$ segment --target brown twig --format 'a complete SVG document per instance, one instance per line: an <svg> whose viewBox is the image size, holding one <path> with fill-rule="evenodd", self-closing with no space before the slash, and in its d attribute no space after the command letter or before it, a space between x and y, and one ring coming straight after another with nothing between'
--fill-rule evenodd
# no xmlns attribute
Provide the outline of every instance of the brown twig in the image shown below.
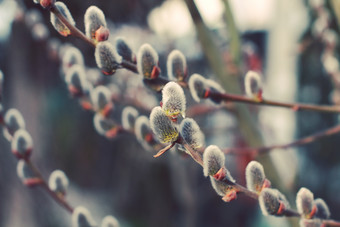
<svg viewBox="0 0 340 227"><path fill-rule="evenodd" d="M315 133L311 135L300 139L289 143L287 144L275 145L266 147L254 148L228 148L223 150L224 153L229 154L237 155L248 154L250 153L254 155L261 154L268 152L274 149L286 149L291 147L304 145L307 144L314 142L319 139L322 138L336 134L340 132L340 125L336 126L320 132Z"/></svg>
<svg viewBox="0 0 340 227"><path fill-rule="evenodd" d="M290 103L280 102L269 100L257 100L253 98L246 97L241 95L237 95L226 93L224 93L214 92L210 91L208 97L227 102L237 102L251 104L256 105L260 105L278 107L289 108L295 111L303 110L310 111L322 112L331 113L340 113L340 107L338 106L330 106L314 105L308 104L294 103Z"/></svg>
<svg viewBox="0 0 340 227"><path fill-rule="evenodd" d="M33 163L29 160L25 160L26 163L34 173L37 177L41 179L41 183L38 185L40 186L58 203L69 212L72 214L74 209L63 197L59 196L53 191L50 189L47 183L43 178L41 173L40 172Z"/></svg>

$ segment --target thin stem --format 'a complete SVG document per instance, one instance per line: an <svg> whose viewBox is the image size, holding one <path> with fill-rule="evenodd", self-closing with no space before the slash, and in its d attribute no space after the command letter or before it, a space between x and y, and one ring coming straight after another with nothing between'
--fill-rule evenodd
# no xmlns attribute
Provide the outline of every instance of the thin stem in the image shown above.
<svg viewBox="0 0 340 227"><path fill-rule="evenodd" d="M69 22L55 5L54 5L50 8L50 12L54 14L58 19L70 29L72 35L81 39L93 47L96 47L96 44L90 39L82 32L77 28L71 24Z"/></svg>
<svg viewBox="0 0 340 227"><path fill-rule="evenodd" d="M51 190L46 182L43 178L41 173L40 172L36 167L30 160L26 160L26 164L30 167L36 176L42 180L42 183L38 185L40 186L58 203L69 212L72 214L74 209L75 208L71 207L65 199L59 196L53 191Z"/></svg>
<svg viewBox="0 0 340 227"><path fill-rule="evenodd" d="M333 220L323 220L322 223L323 224L326 226L340 227L340 222Z"/></svg>
<svg viewBox="0 0 340 227"><path fill-rule="evenodd" d="M280 107L289 108L295 111L301 110L312 111L320 112L333 113L340 113L340 107L338 106L330 106L314 105L308 104L294 103L290 103L280 102L268 100L256 100L253 98L246 97L241 95L236 95L227 93L211 92L210 91L209 97L222 100L228 102L237 102L250 104L257 105Z"/></svg>
<svg viewBox="0 0 340 227"><path fill-rule="evenodd" d="M229 154L239 155L243 154L247 154L251 153L255 155L260 154L262 154L270 151L274 149L285 149L296 146L299 146L311 143L321 138L327 137L336 134L340 132L340 125L336 126L328 129L311 135L300 139L289 143L287 144L275 145L266 147L254 148L228 148L223 150L224 153Z"/></svg>

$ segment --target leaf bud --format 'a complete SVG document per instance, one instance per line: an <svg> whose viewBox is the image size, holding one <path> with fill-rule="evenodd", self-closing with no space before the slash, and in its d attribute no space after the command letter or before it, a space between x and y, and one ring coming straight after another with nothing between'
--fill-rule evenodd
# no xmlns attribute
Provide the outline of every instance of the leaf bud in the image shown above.
<svg viewBox="0 0 340 227"><path fill-rule="evenodd" d="M149 119L145 116L139 116L136 120L135 127L135 131L136 137L139 142L143 147L144 149L148 151L152 151L153 149L153 144L154 146L157 142L150 127L150 123Z"/></svg>
<svg viewBox="0 0 340 227"><path fill-rule="evenodd" d="M71 30L61 21L56 17L54 13L51 13L50 19L53 26L61 35L66 37L69 35L71 35ZM69 10L66 5L62 2L59 1L55 3L55 6L60 12L67 20L71 25L75 26L75 22Z"/></svg>
<svg viewBox="0 0 340 227"><path fill-rule="evenodd" d="M176 122L179 115L180 115L185 118L186 104L186 100L183 89L175 82L168 82L164 87L162 91L162 109L167 116L172 120Z"/></svg>
<svg viewBox="0 0 340 227"><path fill-rule="evenodd" d="M59 195L59 194L65 196L66 192L69 182L67 177L63 171L59 170L54 170L50 175L48 183L50 189Z"/></svg>
<svg viewBox="0 0 340 227"><path fill-rule="evenodd" d="M137 110L134 108L130 106L128 106L124 108L122 112L122 125L124 129L129 130L133 130L135 126L136 118L137 118L139 114Z"/></svg>
<svg viewBox="0 0 340 227"><path fill-rule="evenodd" d="M87 37L96 42L101 41L107 40L108 38L108 34L107 35L106 37L100 37L99 33L102 33L106 29L105 33L108 33L105 17L105 16L102 10L95 6L90 6L86 11L84 17L85 33ZM102 40L98 40L98 38L107 38ZM103 29L105 29L101 31L98 30Z"/></svg>
<svg viewBox="0 0 340 227"><path fill-rule="evenodd" d="M26 186L30 187L41 184L43 182L41 178L38 177L32 169L26 162L26 161L22 159L21 161L20 159L17 165L17 175Z"/></svg>
<svg viewBox="0 0 340 227"><path fill-rule="evenodd" d="M80 97L86 95L89 91L89 85L90 85L86 77L85 68L81 65L74 65L67 71L66 75L65 80L68 86L69 91L73 97Z"/></svg>
<svg viewBox="0 0 340 227"><path fill-rule="evenodd" d="M225 156L223 152L216 146L214 145L209 145L205 150L203 154L203 170L204 176L214 176L219 170L225 166Z"/></svg>
<svg viewBox="0 0 340 227"><path fill-rule="evenodd" d="M167 61L167 66L168 76L170 80L172 80L176 79L179 81L183 81L186 79L187 75L187 65L185 57L179 50L173 50L169 55Z"/></svg>
<svg viewBox="0 0 340 227"><path fill-rule="evenodd" d="M246 74L245 79L245 91L247 95L248 96L254 98L255 98L260 101L262 100L262 93L263 89L262 82L260 74L254 71L250 71Z"/></svg>
<svg viewBox="0 0 340 227"><path fill-rule="evenodd" d="M200 129L199 125L193 119L189 118L184 118L186 119L183 119L180 125L180 133L185 141L194 149L198 149L204 147L204 135Z"/></svg>
<svg viewBox="0 0 340 227"><path fill-rule="evenodd" d="M7 111L4 118L4 122L8 133L13 136L16 131L20 129L25 129L25 123L24 119L21 114L17 109L12 108L12 109L7 110Z"/></svg>
<svg viewBox="0 0 340 227"><path fill-rule="evenodd" d="M154 79L158 77L160 73L160 69L158 65L159 58L157 53L150 44L143 44L140 48L137 54L137 68L139 73L146 79Z"/></svg>
<svg viewBox="0 0 340 227"><path fill-rule="evenodd" d="M315 216L316 218L325 219L329 219L330 217L330 211L328 207L328 206L323 199L319 198L314 200L314 204L316 205L317 209Z"/></svg>
<svg viewBox="0 0 340 227"><path fill-rule="evenodd" d="M161 143L171 143L175 142L178 138L179 133L176 127L173 123L166 115L163 111L161 107L157 106L152 109L150 116L150 126L153 132L158 138Z"/></svg>
<svg viewBox="0 0 340 227"><path fill-rule="evenodd" d="M122 57L118 55L115 48L114 47L109 41L102 41L104 42L100 42L96 45L95 54L95 58L97 65L105 75L113 75L120 66L120 65L122 61Z"/></svg>
<svg viewBox="0 0 340 227"><path fill-rule="evenodd" d="M268 188L264 188L261 192L259 196L259 204L262 212L264 216L272 215L276 216L280 216L284 215L285 209L289 208L289 204L286 198L281 192L276 189Z"/></svg>
<svg viewBox="0 0 340 227"><path fill-rule="evenodd" d="M48 8L48 9L52 7L55 3L55 0L40 0L40 5L44 8Z"/></svg>
<svg viewBox="0 0 340 227"><path fill-rule="evenodd" d="M118 53L124 60L134 63L136 63L136 56L132 51L130 47L126 42L124 38L120 37L117 37L115 42L116 48L116 49Z"/></svg>
<svg viewBox="0 0 340 227"><path fill-rule="evenodd" d="M263 167L259 162L255 161L252 161L248 163L248 164L245 171L246 176L246 180L247 188L251 191L259 193L263 190L262 189L270 186L270 183L266 178Z"/></svg>
<svg viewBox="0 0 340 227"><path fill-rule="evenodd" d="M111 91L106 87L102 85L100 85L91 91L91 100L93 104L95 111L100 112L103 116L108 117L111 112L113 108L113 103L111 99Z"/></svg>
<svg viewBox="0 0 340 227"><path fill-rule="evenodd" d="M307 219L312 219L315 214L317 209L314 203L314 196L312 192L308 189L303 187L298 191L297 195L296 200L297 211L301 214Z"/></svg>
<svg viewBox="0 0 340 227"><path fill-rule="evenodd" d="M14 134L13 141L12 139L11 145L11 149L13 154L19 159L28 159L31 154L33 147L33 142L31 137L29 133L24 129L18 129Z"/></svg>
<svg viewBox="0 0 340 227"><path fill-rule="evenodd" d="M92 217L90 213L85 207L79 206L77 207L76 207L72 214L72 227L91 227L96 226L96 224Z"/></svg>

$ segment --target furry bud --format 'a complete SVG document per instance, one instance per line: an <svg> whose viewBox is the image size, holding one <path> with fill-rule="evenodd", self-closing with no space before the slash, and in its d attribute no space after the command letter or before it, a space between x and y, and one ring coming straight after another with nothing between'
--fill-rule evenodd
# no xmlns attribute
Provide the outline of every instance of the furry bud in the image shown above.
<svg viewBox="0 0 340 227"><path fill-rule="evenodd" d="M67 177L63 171L59 170L54 170L50 175L48 183L50 189L58 194L65 195L69 182Z"/></svg>
<svg viewBox="0 0 340 227"><path fill-rule="evenodd" d="M21 114L17 109L9 109L6 113L4 119L4 121L7 131L10 135L14 135L15 132L20 129L25 129L25 123L24 119Z"/></svg>
<svg viewBox="0 0 340 227"><path fill-rule="evenodd" d="M134 129L135 125L136 118L137 118L139 114L137 110L135 108L128 106L124 108L122 112L122 125L124 129L129 130L130 130Z"/></svg>
<svg viewBox="0 0 340 227"><path fill-rule="evenodd" d="M158 106L153 108L150 115L150 126L153 132L158 138L161 143L172 143L176 141L179 135L178 131L176 127L170 119L166 116L161 107Z"/></svg>
<svg viewBox="0 0 340 227"><path fill-rule="evenodd" d="M171 119L175 121L176 121L179 115L185 117L186 103L186 101L183 89L177 83L173 82L168 82L164 87L162 91L162 109L167 116Z"/></svg>
<svg viewBox="0 0 340 227"><path fill-rule="evenodd" d="M26 186L34 186L42 183L44 181L38 177L27 163L23 160L19 160L18 164L17 165L17 174L18 176Z"/></svg>
<svg viewBox="0 0 340 227"><path fill-rule="evenodd" d="M98 43L95 50L95 58L97 65L102 71L105 75L113 75L119 67L121 62L122 62L122 57L118 55L113 45L108 41L104 41Z"/></svg>
<svg viewBox="0 0 340 227"><path fill-rule="evenodd" d="M157 142L154 137L154 136L150 127L150 123L149 119L145 116L140 116L136 119L135 126L135 131L137 140L139 141L145 150L150 151L154 150L153 149L153 147L151 147L157 143Z"/></svg>
<svg viewBox="0 0 340 227"><path fill-rule="evenodd" d="M117 39L116 37L116 44L115 42L116 48L116 49L118 53L124 60L134 63L136 63L136 58L135 54L134 54L129 46L126 42L122 37L118 37Z"/></svg>
<svg viewBox="0 0 340 227"><path fill-rule="evenodd" d="M64 73L66 73L68 69L74 65L79 65L83 66L84 64L84 59L82 54L78 48L71 46L64 48L66 49L62 57L62 66Z"/></svg>
<svg viewBox="0 0 340 227"><path fill-rule="evenodd" d="M98 7L94 6L90 6L86 11L84 17L85 33L87 37L96 42L100 41L96 39L96 33L99 29L104 28L108 27L107 26L104 13Z"/></svg>
<svg viewBox="0 0 340 227"><path fill-rule="evenodd" d="M315 216L316 218L325 219L329 219L330 217L330 212L328 207L324 200L320 198L314 200L314 204L316 205L317 209Z"/></svg>
<svg viewBox="0 0 340 227"><path fill-rule="evenodd" d="M158 77L160 72L158 65L159 58L157 53L150 44L143 44L140 48L137 55L137 64L138 72L146 79L154 79Z"/></svg>
<svg viewBox="0 0 340 227"><path fill-rule="evenodd" d="M101 227L120 227L120 225L117 219L114 217L110 215L105 217L104 217L101 224Z"/></svg>
<svg viewBox="0 0 340 227"><path fill-rule="evenodd" d="M259 196L259 203L262 213L266 216L271 215L278 216L283 215L286 208L289 208L289 204L287 200L283 194L276 189L268 188L264 188L261 192Z"/></svg>
<svg viewBox="0 0 340 227"><path fill-rule="evenodd" d="M304 187L300 189L297 194L296 201L297 211L301 214L307 219L308 219L312 218L315 214L316 210L316 206L314 206L314 196L312 192L306 188L304 188Z"/></svg>
<svg viewBox="0 0 340 227"><path fill-rule="evenodd" d="M187 75L187 65L185 57L179 50L173 50L169 55L167 61L167 66L168 76L170 80L172 80L176 79L179 81L184 81Z"/></svg>
<svg viewBox="0 0 340 227"><path fill-rule="evenodd" d="M61 35L66 37L67 36L71 34L71 32L69 28L54 15L56 14L51 13L50 19L53 26ZM75 22L69 10L66 5L62 2L59 1L55 3L55 6L60 12L67 20L71 25L75 26Z"/></svg>
<svg viewBox="0 0 340 227"><path fill-rule="evenodd" d="M262 82L260 74L254 71L250 71L246 74L245 79L245 91L247 95L247 96L256 98L261 99L262 99Z"/></svg>
<svg viewBox="0 0 340 227"><path fill-rule="evenodd" d="M196 102L200 102L200 99L205 98L206 84L205 86L206 79L202 76L198 74L192 74L194 75L190 76L188 84L190 92L193 98Z"/></svg>
<svg viewBox="0 0 340 227"><path fill-rule="evenodd" d="M108 137L108 138L111 137L111 138L115 136L117 131L117 125L110 119L108 119L102 116L103 115L99 113L95 113L93 121L94 121L94 126L97 132L101 135Z"/></svg>
<svg viewBox="0 0 340 227"><path fill-rule="evenodd" d="M180 133L185 141L194 149L202 148L204 145L204 135L200 129L200 128L197 123L193 119L189 118L186 118L181 122L180 127Z"/></svg>
<svg viewBox="0 0 340 227"><path fill-rule="evenodd" d="M91 91L91 100L93 104L94 108L97 112L101 112L104 116L108 116L111 111L113 107L113 104L111 100L111 92L107 87L100 85L102 86L97 86L96 88Z"/></svg>
<svg viewBox="0 0 340 227"><path fill-rule="evenodd" d="M247 166L245 172L246 176L246 180L247 188L251 191L255 192L260 193L261 191L264 187L268 187L270 185L265 185L264 186L265 182L269 182L266 179L263 167L259 162L255 161L251 161Z"/></svg>
<svg viewBox="0 0 340 227"><path fill-rule="evenodd" d="M203 170L204 176L214 176L219 170L225 166L225 156L223 152L216 146L214 145L209 145L205 150L203 154Z"/></svg>
<svg viewBox="0 0 340 227"><path fill-rule="evenodd" d="M72 214L72 227L91 227L96 226L96 224L93 219L90 213L85 207L79 206L77 207L76 207Z"/></svg>
<svg viewBox="0 0 340 227"><path fill-rule="evenodd" d="M214 177L210 176L210 181L213 188L218 195L223 197L225 202L228 202L236 198L237 197L236 192L233 187L222 181L216 180ZM229 174L228 178L232 179L232 178ZM225 199L228 197L228 200Z"/></svg>
<svg viewBox="0 0 340 227"><path fill-rule="evenodd" d="M24 129L20 129L15 132L13 139L11 143L11 149L13 154L19 159L27 159L30 155L32 151L33 147L33 142L31 137L29 133Z"/></svg>
<svg viewBox="0 0 340 227"><path fill-rule="evenodd" d="M89 89L89 83L87 80L85 70L83 66L79 65L74 65L67 71L66 75L65 80L68 86L69 91L72 95L77 97L82 96L88 93Z"/></svg>

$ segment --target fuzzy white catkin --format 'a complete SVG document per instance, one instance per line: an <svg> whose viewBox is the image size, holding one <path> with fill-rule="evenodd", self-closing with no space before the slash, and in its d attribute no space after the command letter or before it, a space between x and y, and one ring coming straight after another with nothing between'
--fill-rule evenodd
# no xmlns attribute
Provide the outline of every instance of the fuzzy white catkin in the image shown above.
<svg viewBox="0 0 340 227"><path fill-rule="evenodd" d="M27 164L24 160L19 160L17 166L17 174L19 178L23 181L27 180L28 179L36 177L34 173L30 167Z"/></svg>
<svg viewBox="0 0 340 227"><path fill-rule="evenodd" d="M137 118L139 114L137 110L134 107L128 106L124 108L122 112L122 125L124 129L129 130L134 128L135 127L135 123L136 119Z"/></svg>
<svg viewBox="0 0 340 227"><path fill-rule="evenodd" d="M25 129L25 123L24 119L21 114L17 109L12 108L7 111L4 118L4 121L7 128L10 133L13 134L19 129Z"/></svg>
<svg viewBox="0 0 340 227"><path fill-rule="evenodd" d="M283 214L277 214L277 211L278 213L280 206L280 202L281 204L282 202L285 207L285 208L289 208L290 206L287 199L286 198L281 192L276 189L268 188L264 188L261 192L259 196L259 204L262 212L264 216L273 215L274 215L278 216Z"/></svg>
<svg viewBox="0 0 340 227"><path fill-rule="evenodd" d="M111 103L111 96L112 94L110 90L106 87L102 85L98 86L92 90L91 95L91 100L94 107L97 111L100 110L102 110L107 104Z"/></svg>
<svg viewBox="0 0 340 227"><path fill-rule="evenodd" d="M50 175L48 183L50 189L55 192L65 194L69 183L68 179L66 175L63 171L59 170L54 170Z"/></svg>
<svg viewBox="0 0 340 227"><path fill-rule="evenodd" d="M71 46L67 47L62 57L62 65L65 72L67 71L65 70L71 67L71 66L76 64L80 65L84 65L84 60L83 56L81 52L78 48Z"/></svg>
<svg viewBox="0 0 340 227"><path fill-rule="evenodd" d="M165 114L161 108L161 107L158 106L153 108L150 115L150 126L153 132L158 138L161 143L171 143L176 141L179 133L176 127L173 123Z"/></svg>
<svg viewBox="0 0 340 227"><path fill-rule="evenodd" d="M150 79L151 77L151 73L155 65L156 66L157 66L159 59L157 52L154 49L151 45L146 43L141 46L137 54L137 67L139 74L146 78Z"/></svg>
<svg viewBox="0 0 340 227"><path fill-rule="evenodd" d="M209 145L205 150L203 154L203 170L204 176L212 176L216 174L221 168L225 166L225 156L223 152L216 146L214 145Z"/></svg>
<svg viewBox="0 0 340 227"><path fill-rule="evenodd" d="M258 92L262 89L262 82L260 74L254 71L248 71L245 77L245 91L247 96L252 97L256 96Z"/></svg>
<svg viewBox="0 0 340 227"><path fill-rule="evenodd" d="M317 208L317 213L316 211L315 217L322 219L329 219L330 217L330 211L327 204L326 203L323 199L319 198L318 198L314 200L314 204L315 204Z"/></svg>
<svg viewBox="0 0 340 227"><path fill-rule="evenodd" d="M150 127L150 123L148 117L144 116L140 116L136 119L135 126L135 131L136 137L139 142L143 147L144 149L148 151L152 151L153 149L151 145L145 140L145 137L147 133L152 133L152 131Z"/></svg>
<svg viewBox="0 0 340 227"><path fill-rule="evenodd" d="M116 49L119 55L122 56L123 59L131 62L135 62L136 61L135 57L136 58L130 47L126 42L126 40L122 37L118 37L115 39L115 43Z"/></svg>
<svg viewBox="0 0 340 227"><path fill-rule="evenodd" d="M15 151L23 155L33 148L33 141L29 133L24 129L20 129L15 132L13 139L11 143L11 147L12 151Z"/></svg>
<svg viewBox="0 0 340 227"><path fill-rule="evenodd" d="M175 82L168 82L164 87L162 91L162 104L163 102L162 108L165 113L168 117L176 117L177 119L177 115L181 114L184 118L185 117L186 105L186 100L183 89Z"/></svg>
<svg viewBox="0 0 340 227"><path fill-rule="evenodd" d="M3 86L4 79L4 75L2 71L0 69L0 98L2 96Z"/></svg>
<svg viewBox="0 0 340 227"><path fill-rule="evenodd" d="M296 201L297 211L301 214L305 215L309 215L311 213L313 206L314 196L312 192L308 189L304 187L302 187L298 192L296 197Z"/></svg>
<svg viewBox="0 0 340 227"><path fill-rule="evenodd" d="M89 83L87 79L86 74L84 67L85 66L79 65L74 65L66 72L65 81L68 85L71 85L75 87L80 93L84 94L88 92L89 88Z"/></svg>
<svg viewBox="0 0 340 227"><path fill-rule="evenodd" d="M94 116L93 120L95 129L99 134L105 136L107 132L115 127L115 126L114 122L108 119L103 117L102 114L98 113L97 112Z"/></svg>
<svg viewBox="0 0 340 227"><path fill-rule="evenodd" d="M120 227L120 225L117 219L114 217L110 215L105 217L104 217L101 224L101 227Z"/></svg>
<svg viewBox="0 0 340 227"><path fill-rule="evenodd" d="M194 74L190 76L188 83L189 89L191 94L193 98L196 102L200 102L200 99L203 98L203 94L205 87L206 79L202 76L199 74Z"/></svg>
<svg viewBox="0 0 340 227"><path fill-rule="evenodd" d="M216 180L214 177L210 176L210 181L213 188L218 195L223 197L224 195L225 197L226 193L232 189L234 188L222 181Z"/></svg>
<svg viewBox="0 0 340 227"><path fill-rule="evenodd" d="M204 146L204 139L205 139L204 135L200 129L199 125L193 119L189 118L186 118L181 122L180 127L180 132L185 141L194 149L200 148Z"/></svg>
<svg viewBox="0 0 340 227"><path fill-rule="evenodd" d="M76 207L72 215L72 227L91 227L96 226L96 224L92 217L90 213L85 207L79 206L77 207Z"/></svg>
<svg viewBox="0 0 340 227"><path fill-rule="evenodd" d="M70 35L71 32L70 32L69 28L65 25L56 17L54 13L51 13L50 20L53 26L61 35L65 36ZM57 7L60 12L67 20L71 25L75 26L75 22L69 10L66 5L62 2L59 1L55 3L55 7Z"/></svg>
<svg viewBox="0 0 340 227"><path fill-rule="evenodd" d="M185 55L184 57L183 53L178 50L173 50L169 55L167 61L167 66L168 76L170 80L174 80L177 79L181 81L184 79L186 72L187 65Z"/></svg>
<svg viewBox="0 0 340 227"><path fill-rule="evenodd" d="M103 27L107 27L105 16L102 10L95 6L90 6L86 11L84 17L85 33L87 37L93 40L95 40L95 33L101 26Z"/></svg>
<svg viewBox="0 0 340 227"><path fill-rule="evenodd" d="M246 182L247 188L251 191L255 192L259 192L261 189L263 185L263 183L265 179L265 175L263 167L259 162L255 161L252 161L248 163L248 164L245 171L246 177Z"/></svg>
<svg viewBox="0 0 340 227"><path fill-rule="evenodd" d="M117 52L114 46L108 41L102 41L104 42L100 42L96 45L95 52L95 58L97 65L106 75L110 75L115 73L115 72L118 68L120 63L122 62L122 58Z"/></svg>

